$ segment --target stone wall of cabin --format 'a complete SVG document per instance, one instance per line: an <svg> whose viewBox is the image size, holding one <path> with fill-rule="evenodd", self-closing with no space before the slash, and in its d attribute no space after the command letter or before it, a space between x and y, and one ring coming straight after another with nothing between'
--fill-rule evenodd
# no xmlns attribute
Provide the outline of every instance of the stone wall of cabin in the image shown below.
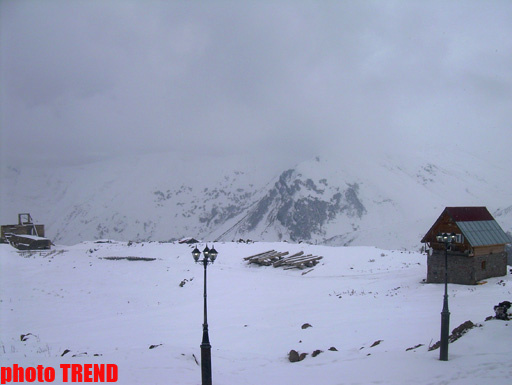
<svg viewBox="0 0 512 385"><path fill-rule="evenodd" d="M448 282L451 283L473 285L479 281L486 278L503 276L507 274L507 266L506 253L504 252L475 256L470 256L466 254L448 252ZM427 256L427 283L444 283L445 273L445 251L434 250Z"/></svg>
<svg viewBox="0 0 512 385"><path fill-rule="evenodd" d="M487 278L503 276L507 275L507 254L503 251L504 252L490 254L481 256L475 256L475 274L476 282Z"/></svg>

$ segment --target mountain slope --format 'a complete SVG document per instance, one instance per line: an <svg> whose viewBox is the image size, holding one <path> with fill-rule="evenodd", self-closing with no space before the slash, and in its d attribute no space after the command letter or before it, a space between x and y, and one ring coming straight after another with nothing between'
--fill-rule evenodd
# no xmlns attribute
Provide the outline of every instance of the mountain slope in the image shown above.
<svg viewBox="0 0 512 385"><path fill-rule="evenodd" d="M306 161L279 173L267 165L236 160L203 162L193 159L179 159L168 153L107 161L78 167L46 169L40 168L2 168L0 214L3 225L15 221L17 212L30 212L37 221L47 225L47 236L59 243L70 244L87 239L111 238L121 240L174 240L185 236L226 241L242 238L257 240L321 243L332 245L374 245L386 248L418 248L420 239L445 206L483 205L488 207L506 231L512 231L511 182L503 165L490 165L465 153L445 162L440 154L418 155L413 157L362 155L349 157L325 155Z"/></svg>
<svg viewBox="0 0 512 385"><path fill-rule="evenodd" d="M413 160L385 157L378 160L359 159L341 160L331 157L319 157L282 173L264 197L253 206L243 220L224 235L223 240L234 239L250 234L256 239L319 242L332 245L375 245L392 248L403 247L417 247L422 236L446 205L485 205L494 211L506 230L511 230L511 210L506 208L511 199L509 195L510 179L501 178L504 173L500 167L486 168L480 160L469 156L453 164L436 163L431 159L417 156Z"/></svg>

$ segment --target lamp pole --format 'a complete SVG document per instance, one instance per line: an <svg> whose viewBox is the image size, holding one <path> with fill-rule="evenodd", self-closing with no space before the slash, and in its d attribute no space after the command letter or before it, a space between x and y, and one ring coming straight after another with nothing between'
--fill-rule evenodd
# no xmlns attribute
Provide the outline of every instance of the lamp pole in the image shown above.
<svg viewBox="0 0 512 385"><path fill-rule="evenodd" d="M450 314L448 304L448 294L447 290L448 282L448 250L451 249L451 244L455 241L456 237L454 233L450 234L444 233L440 234L436 237L438 241L444 243L445 247L445 270L444 289L444 293L443 306L441 314L441 328L440 351L440 355L439 359L443 361L448 361L449 326L450 320Z"/></svg>
<svg viewBox="0 0 512 385"><path fill-rule="evenodd" d="M207 268L208 264L214 263L218 253L213 246L210 250L207 245L203 251L203 259L199 259L201 253L196 247L192 252L193 257L195 262L204 265L204 292L203 296L204 300L204 310L203 331L202 342L200 346L201 350L201 361L202 385L212 385L211 358L211 346L208 333L207 312Z"/></svg>

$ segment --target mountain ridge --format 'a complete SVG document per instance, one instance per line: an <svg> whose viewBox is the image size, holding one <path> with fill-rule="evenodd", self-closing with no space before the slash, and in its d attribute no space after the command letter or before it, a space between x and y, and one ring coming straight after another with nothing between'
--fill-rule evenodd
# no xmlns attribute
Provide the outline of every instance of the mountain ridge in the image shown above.
<svg viewBox="0 0 512 385"><path fill-rule="evenodd" d="M47 235L55 242L70 244L89 239L113 238L118 240L167 241L189 236L210 240L225 241L244 239L317 243L331 245L369 245L387 248L419 248L421 238L445 206L486 205L506 231L512 231L512 206L508 193L512 187L510 179L505 177L505 167L489 166L481 160L466 154L448 162L433 154L410 157L361 155L348 157L326 154L305 161L278 173L271 167L253 162L202 162L198 159L180 159L170 153L117 159L73 167L51 168L2 168L1 223L12 223L18 212L31 212L36 220L47 225Z"/></svg>

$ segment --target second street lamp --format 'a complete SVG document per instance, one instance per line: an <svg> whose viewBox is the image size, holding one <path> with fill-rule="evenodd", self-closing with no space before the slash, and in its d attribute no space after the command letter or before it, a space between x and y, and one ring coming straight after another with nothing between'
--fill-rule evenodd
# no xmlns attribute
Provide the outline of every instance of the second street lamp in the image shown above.
<svg viewBox="0 0 512 385"><path fill-rule="evenodd" d="M450 314L448 306L448 295L447 291L448 277L448 250L451 250L451 246L454 241L455 243L456 236L454 233L450 234L444 233L436 236L437 241L440 243L444 243L445 249L445 281L443 306L441 314L441 328L440 351L440 360L447 361L448 359L449 328Z"/></svg>
<svg viewBox="0 0 512 385"><path fill-rule="evenodd" d="M192 252L194 260L197 263L203 264L204 268L204 311L203 334L201 346L201 361L202 381L202 385L212 385L211 358L211 345L209 341L207 317L207 265L213 263L217 257L218 253L213 246L210 250L207 245L203 251L203 259L199 259L202 253L196 247Z"/></svg>

